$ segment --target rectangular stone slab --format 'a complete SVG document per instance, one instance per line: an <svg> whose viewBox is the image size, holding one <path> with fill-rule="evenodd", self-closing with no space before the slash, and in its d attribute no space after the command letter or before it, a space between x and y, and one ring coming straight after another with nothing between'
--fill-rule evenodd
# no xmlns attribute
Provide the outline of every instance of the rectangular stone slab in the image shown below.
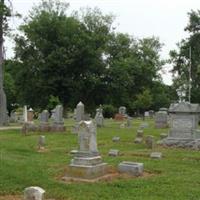
<svg viewBox="0 0 200 200"><path fill-rule="evenodd" d="M126 173L127 173L133 176L141 176L143 174L143 170L144 166L143 163L139 163L133 162L124 161L118 165L118 168L119 172Z"/></svg>

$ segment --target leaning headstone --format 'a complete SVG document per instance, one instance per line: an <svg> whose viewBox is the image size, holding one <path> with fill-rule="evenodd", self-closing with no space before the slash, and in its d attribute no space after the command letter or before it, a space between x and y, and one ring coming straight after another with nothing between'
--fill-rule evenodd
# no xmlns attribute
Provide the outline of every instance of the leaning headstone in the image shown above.
<svg viewBox="0 0 200 200"><path fill-rule="evenodd" d="M98 127L102 127L104 124L103 110L100 105L100 108L96 109L96 113L95 118L96 124Z"/></svg>
<svg viewBox="0 0 200 200"><path fill-rule="evenodd" d="M107 164L102 162L102 159L99 153L97 148L96 133L96 127L93 121L82 121L79 123L78 130L78 135L79 147L78 151L74 156L74 157L71 161L71 165L70 163L68 173L67 176L63 178L65 179L94 179L103 176L106 172L106 168Z"/></svg>
<svg viewBox="0 0 200 200"><path fill-rule="evenodd" d="M79 124L80 121L85 120L85 107L84 105L81 101L77 104L76 109L74 109L74 118L76 122L74 126L72 128L71 132L75 134L79 133L78 132L78 128Z"/></svg>
<svg viewBox="0 0 200 200"><path fill-rule="evenodd" d="M120 137L115 136L115 137L112 138L112 141L115 142L119 142L120 141Z"/></svg>
<svg viewBox="0 0 200 200"><path fill-rule="evenodd" d="M49 114L48 110L43 110L41 114L40 112L40 121L39 130L42 132L48 132L50 130L49 119Z"/></svg>
<svg viewBox="0 0 200 200"><path fill-rule="evenodd" d="M39 136L38 143L38 149L40 150L44 150L45 148L45 136Z"/></svg>
<svg viewBox="0 0 200 200"><path fill-rule="evenodd" d="M32 187L34 186L30 187L29 187L24 190L24 200L43 200L44 198L44 196L45 190L39 187L36 186Z"/></svg>
<svg viewBox="0 0 200 200"><path fill-rule="evenodd" d="M115 157L119 155L119 150L115 149L111 149L108 154L110 156L114 156Z"/></svg>
<svg viewBox="0 0 200 200"><path fill-rule="evenodd" d="M149 135L149 136L146 137L145 141L147 148L153 149L155 145L154 136Z"/></svg>
<svg viewBox="0 0 200 200"><path fill-rule="evenodd" d="M162 153L160 152L153 152L150 154L150 158L157 159L161 159L162 157Z"/></svg>
<svg viewBox="0 0 200 200"><path fill-rule="evenodd" d="M124 173L126 173L133 176L141 176L143 173L144 167L143 163L139 163L133 162L124 161L122 162L118 165L118 168L119 172Z"/></svg>
<svg viewBox="0 0 200 200"><path fill-rule="evenodd" d="M200 136L200 132L198 129L198 125L200 112L200 108L199 104L191 104L187 102L182 102L175 104L171 104L169 109L170 119L170 128L169 132L168 137L162 140L162 144L169 146L173 146L187 148L195 148L200 149L199 142Z"/></svg>
<svg viewBox="0 0 200 200"><path fill-rule="evenodd" d="M57 105L55 109L53 110L55 110L53 116L53 123L51 127L51 131L56 132L63 132L67 129L66 128L64 125L63 112L63 106L61 105Z"/></svg>
<svg viewBox="0 0 200 200"><path fill-rule="evenodd" d="M168 114L166 110L167 109L162 108L156 113L155 118L155 127L158 128L167 128L168 126Z"/></svg>

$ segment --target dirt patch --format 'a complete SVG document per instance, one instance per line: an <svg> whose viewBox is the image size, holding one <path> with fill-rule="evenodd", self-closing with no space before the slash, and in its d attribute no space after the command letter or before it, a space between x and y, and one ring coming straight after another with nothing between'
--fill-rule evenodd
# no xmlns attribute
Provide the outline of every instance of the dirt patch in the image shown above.
<svg viewBox="0 0 200 200"><path fill-rule="evenodd" d="M6 195L4 196L0 196L0 200L23 200L23 197L18 195Z"/></svg>

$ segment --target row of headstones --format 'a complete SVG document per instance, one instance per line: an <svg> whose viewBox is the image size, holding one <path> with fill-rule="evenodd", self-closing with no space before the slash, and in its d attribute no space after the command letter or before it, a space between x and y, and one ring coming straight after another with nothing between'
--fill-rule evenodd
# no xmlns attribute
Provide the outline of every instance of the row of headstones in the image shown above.
<svg viewBox="0 0 200 200"><path fill-rule="evenodd" d="M58 105L51 111L52 113L51 118L53 121L51 124L49 121L50 113L46 110L39 114L39 118L40 124L38 125L35 124L33 120L34 115L34 111L32 109L27 111L25 107L25 121L22 128L22 132L24 133L37 131L42 132L61 132L66 130L66 127L64 126L63 113L63 109L62 105Z"/></svg>

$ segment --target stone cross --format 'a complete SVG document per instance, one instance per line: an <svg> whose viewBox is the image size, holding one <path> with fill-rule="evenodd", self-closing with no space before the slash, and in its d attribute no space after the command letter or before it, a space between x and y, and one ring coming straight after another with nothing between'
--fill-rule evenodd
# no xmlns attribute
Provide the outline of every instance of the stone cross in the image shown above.
<svg viewBox="0 0 200 200"><path fill-rule="evenodd" d="M44 197L45 190L42 189L42 188L35 186L37 187L32 187L34 186L30 187L29 187L25 189L24 194L24 200L43 200L43 195Z"/></svg>
<svg viewBox="0 0 200 200"><path fill-rule="evenodd" d="M79 147L79 152L88 153L89 155L94 154L98 154L97 144L96 137L96 127L93 121L81 121L79 124L78 129Z"/></svg>
<svg viewBox="0 0 200 200"><path fill-rule="evenodd" d="M81 122L79 121L84 120L84 114L85 116L84 112L85 114L84 108L84 104L81 102L79 102L76 107L76 122Z"/></svg>

